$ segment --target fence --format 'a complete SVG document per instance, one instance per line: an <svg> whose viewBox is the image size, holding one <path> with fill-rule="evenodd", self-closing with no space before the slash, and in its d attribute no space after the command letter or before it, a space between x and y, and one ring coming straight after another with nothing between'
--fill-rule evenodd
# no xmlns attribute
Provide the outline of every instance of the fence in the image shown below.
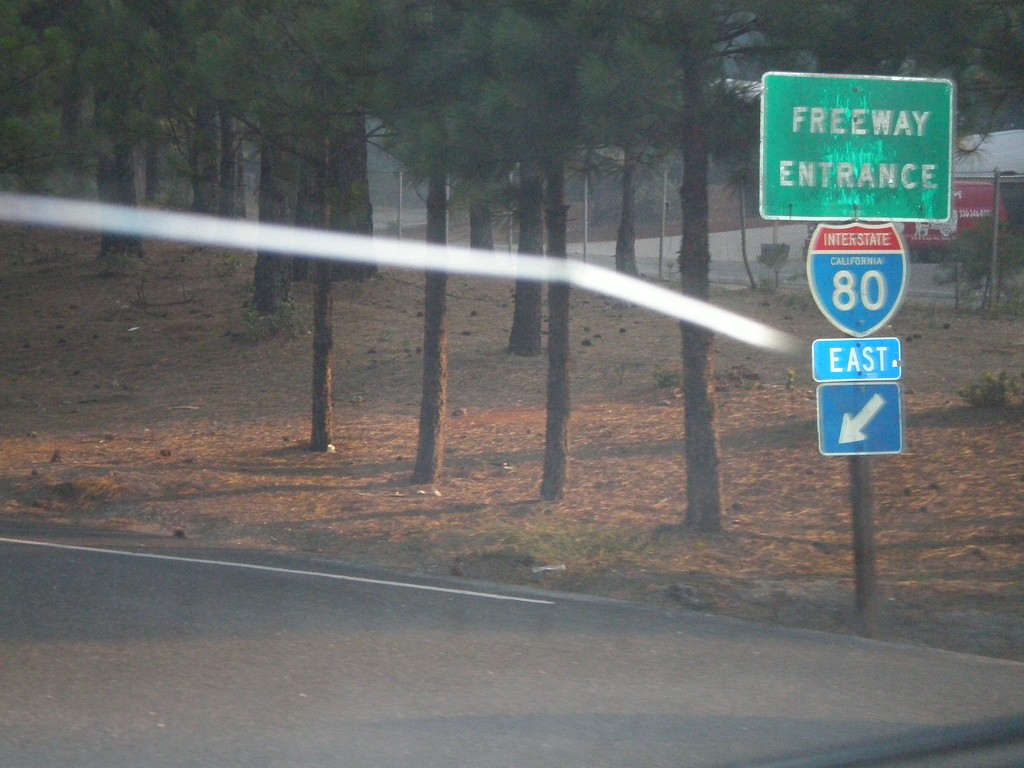
<svg viewBox="0 0 1024 768"><path fill-rule="evenodd" d="M958 264L957 235L997 223L992 211L999 209L999 228L1024 230L1024 177L997 173L958 175L954 182L955 214L950 222L934 225L907 223L902 227L910 255L908 299L920 303L966 305L987 303L1000 255L1001 238L989 236L993 273L981 290L965 282ZM767 222L756 211L756 191L719 183L710 186L710 276L713 283L806 290L805 258L808 239L816 222ZM647 202L638 214L635 247L636 263L641 276L672 282L677 279L682 227L677 193L678 181L667 171L651 171L640 176L638 197ZM611 216L619 193L616 178L594 180L579 174L569 182L569 257L613 268L617 219ZM393 186L391 198L400 202L375 208L378 232L417 238L426 220L422 194L397 173L379 175L374 182ZM492 231L495 250L515 250L516 233L509 210L497 210ZM468 242L468 214L456 204L449 215L452 242Z"/></svg>

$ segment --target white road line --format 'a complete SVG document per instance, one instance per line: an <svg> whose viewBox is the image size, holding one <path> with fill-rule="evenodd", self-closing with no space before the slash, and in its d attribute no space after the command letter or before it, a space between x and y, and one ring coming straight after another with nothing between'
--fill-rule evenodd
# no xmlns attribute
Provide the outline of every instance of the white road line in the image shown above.
<svg viewBox="0 0 1024 768"><path fill-rule="evenodd" d="M543 605L555 605L554 601L443 587L323 572L260 565L249 563L200 558L196 558L65 544L50 542L0 537L0 543L48 548L61 550L193 564L207 565L270 573L312 577L387 587L399 588L503 601Z"/></svg>
<svg viewBox="0 0 1024 768"><path fill-rule="evenodd" d="M0 193L0 222L117 233L148 238L348 262L369 263L411 270L442 270L448 273L498 278L562 282L640 306L760 348L794 355L802 353L803 346L795 337L746 317L655 284L593 265L572 260L526 256L504 257L491 252L455 246L443 246L233 219L11 193Z"/></svg>

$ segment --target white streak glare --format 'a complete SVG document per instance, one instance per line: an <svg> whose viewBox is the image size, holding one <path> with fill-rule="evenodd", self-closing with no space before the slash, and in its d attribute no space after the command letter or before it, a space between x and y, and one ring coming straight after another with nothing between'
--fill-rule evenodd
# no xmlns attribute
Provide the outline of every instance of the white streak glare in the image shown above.
<svg viewBox="0 0 1024 768"><path fill-rule="evenodd" d="M109 232L151 239L348 262L367 263L412 270L442 270L454 274L551 282L567 282L575 287L634 304L760 348L795 356L803 347L796 338L757 321L663 287L579 261L527 256L504 256L457 246L442 246L323 230L307 229L194 214L112 205L103 203L0 192L0 222L98 232Z"/></svg>

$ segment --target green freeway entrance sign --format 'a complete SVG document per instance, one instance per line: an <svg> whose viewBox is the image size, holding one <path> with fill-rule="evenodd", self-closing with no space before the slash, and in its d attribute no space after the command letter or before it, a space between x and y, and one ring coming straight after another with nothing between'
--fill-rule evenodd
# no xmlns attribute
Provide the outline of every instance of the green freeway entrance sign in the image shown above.
<svg viewBox="0 0 1024 768"><path fill-rule="evenodd" d="M760 183L761 216L767 219L894 221L946 221L951 215L954 88L949 80L769 72L762 77Z"/></svg>

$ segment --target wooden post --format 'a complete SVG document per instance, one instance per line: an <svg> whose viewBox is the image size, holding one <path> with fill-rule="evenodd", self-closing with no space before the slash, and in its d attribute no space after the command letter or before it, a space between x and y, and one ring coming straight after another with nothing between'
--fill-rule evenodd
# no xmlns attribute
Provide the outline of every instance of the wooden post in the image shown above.
<svg viewBox="0 0 1024 768"><path fill-rule="evenodd" d="M850 470L855 581L856 630L860 635L871 638L877 637L878 601L876 571L876 555L873 517L874 501L873 474L870 456L856 455L850 457Z"/></svg>

